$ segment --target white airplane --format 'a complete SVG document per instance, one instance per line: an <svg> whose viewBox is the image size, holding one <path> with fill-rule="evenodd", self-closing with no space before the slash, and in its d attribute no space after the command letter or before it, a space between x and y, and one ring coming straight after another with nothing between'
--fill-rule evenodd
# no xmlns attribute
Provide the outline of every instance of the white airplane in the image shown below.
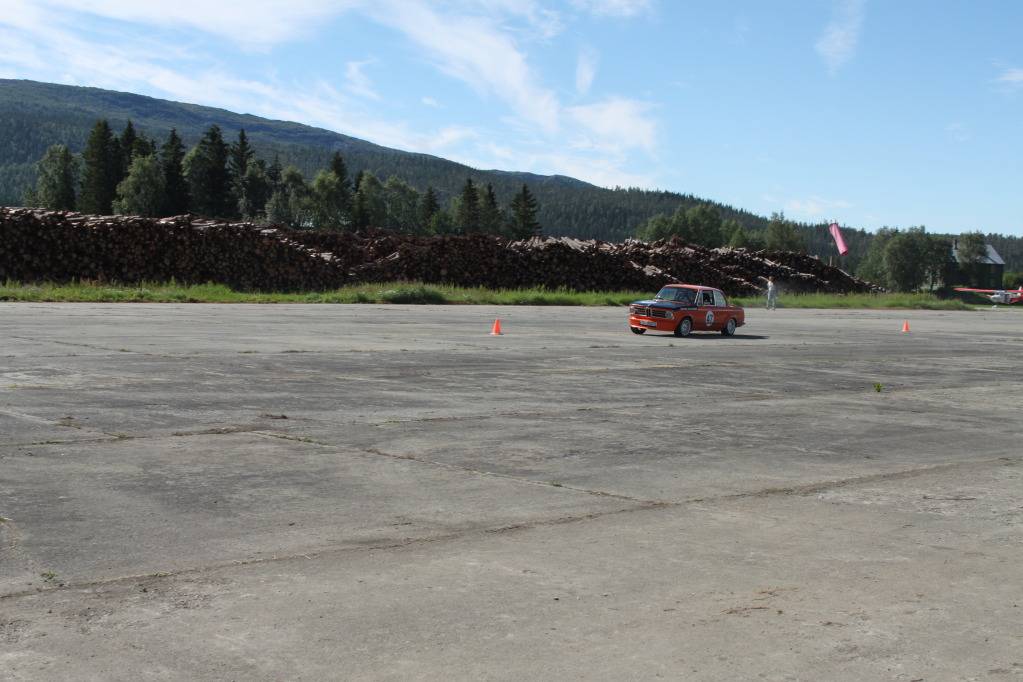
<svg viewBox="0 0 1023 682"><path fill-rule="evenodd" d="M954 290L958 291L980 293L986 294L991 301L996 304L1014 304L1023 301L1023 285L1017 290L1000 290L988 289L966 288L959 287Z"/></svg>

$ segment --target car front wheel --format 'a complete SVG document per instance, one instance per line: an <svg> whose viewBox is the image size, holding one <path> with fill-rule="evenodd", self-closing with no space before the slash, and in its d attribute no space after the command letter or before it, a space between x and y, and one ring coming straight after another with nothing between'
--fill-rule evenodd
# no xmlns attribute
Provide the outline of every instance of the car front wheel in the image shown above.
<svg viewBox="0 0 1023 682"><path fill-rule="evenodd" d="M722 334L726 336L730 336L734 335L736 328L736 322L734 318L730 318L727 322L725 326L721 331Z"/></svg>
<svg viewBox="0 0 1023 682"><path fill-rule="evenodd" d="M630 327L631 331L635 334L639 335L644 334L646 330L643 328L634 327Z"/></svg>
<svg viewBox="0 0 1023 682"><path fill-rule="evenodd" d="M692 318L686 317L679 323L674 332L675 336L680 337L684 337L689 336L692 330Z"/></svg>

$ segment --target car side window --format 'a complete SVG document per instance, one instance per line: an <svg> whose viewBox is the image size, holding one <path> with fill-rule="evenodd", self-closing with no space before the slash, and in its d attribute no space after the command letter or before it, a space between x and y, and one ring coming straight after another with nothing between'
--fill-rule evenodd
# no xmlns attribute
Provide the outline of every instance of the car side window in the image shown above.
<svg viewBox="0 0 1023 682"><path fill-rule="evenodd" d="M708 306L715 306L714 296L712 291L701 291L701 305Z"/></svg>
<svg viewBox="0 0 1023 682"><path fill-rule="evenodd" d="M723 294L718 291L714 291L715 305L720 307L724 307L727 305Z"/></svg>

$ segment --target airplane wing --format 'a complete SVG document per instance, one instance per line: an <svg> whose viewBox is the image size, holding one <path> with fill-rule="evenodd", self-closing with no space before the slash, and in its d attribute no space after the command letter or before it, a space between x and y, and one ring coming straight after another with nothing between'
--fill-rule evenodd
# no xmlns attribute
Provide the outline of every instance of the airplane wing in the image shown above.
<svg viewBox="0 0 1023 682"><path fill-rule="evenodd" d="M956 291L970 292L985 293L1004 293L1006 290L983 289L958 287L953 289Z"/></svg>

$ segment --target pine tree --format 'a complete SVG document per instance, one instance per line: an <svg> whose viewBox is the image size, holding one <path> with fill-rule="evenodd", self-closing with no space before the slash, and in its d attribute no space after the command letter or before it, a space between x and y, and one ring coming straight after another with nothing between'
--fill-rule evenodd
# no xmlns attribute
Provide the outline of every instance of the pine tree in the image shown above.
<svg viewBox="0 0 1023 682"><path fill-rule="evenodd" d="M524 239L539 235L541 227L536 218L538 210L538 204L529 190L527 185L523 183L522 190L514 196L510 206L510 218L508 227L509 237L513 239Z"/></svg>
<svg viewBox="0 0 1023 682"><path fill-rule="evenodd" d="M418 218L420 226L424 231L428 230L434 215L441 209L435 192L432 186L428 186L426 191L421 198L418 214Z"/></svg>
<svg viewBox="0 0 1023 682"><path fill-rule="evenodd" d="M189 200L188 185L184 176L183 165L185 151L182 141L173 128L161 149L161 164L164 180L164 190L166 202L162 214L167 215L179 215L189 212Z"/></svg>
<svg viewBox="0 0 1023 682"><path fill-rule="evenodd" d="M497 202L497 198L492 185L488 183L482 197L480 204L480 227L485 233L496 234L501 231L503 220L502 212Z"/></svg>
<svg viewBox="0 0 1023 682"><path fill-rule="evenodd" d="M127 175L132 159L138 137L132 122L129 118L118 141L120 149L120 162L118 170L118 184Z"/></svg>
<svg viewBox="0 0 1023 682"><path fill-rule="evenodd" d="M338 191L343 203L342 208L345 213L349 213L352 196L352 187L351 180L348 176L348 170L343 158L339 152L335 152L330 162L330 169L337 177L339 181Z"/></svg>
<svg viewBox="0 0 1023 682"><path fill-rule="evenodd" d="M132 147L132 159L136 156L149 156L156 153L156 144L154 139L150 138L143 134L139 133Z"/></svg>
<svg viewBox="0 0 1023 682"><path fill-rule="evenodd" d="M38 206L55 210L74 210L79 171L78 161L65 145L54 145L49 147L42 159L36 165L38 177L35 189L25 204Z"/></svg>
<svg viewBox="0 0 1023 682"><path fill-rule="evenodd" d="M230 146L229 168L232 180L236 185L243 179L254 156L254 151L249 143L244 129L240 128L237 141Z"/></svg>
<svg viewBox="0 0 1023 682"><path fill-rule="evenodd" d="M266 175L265 164L261 159L249 164L245 174L238 186L238 213L247 220L256 221L260 219L271 194L270 184Z"/></svg>
<svg viewBox="0 0 1023 682"><path fill-rule="evenodd" d="M117 178L121 161L119 148L106 119L97 120L91 132L82 155L84 165L82 187L78 204L79 210L87 213L107 215L112 212L112 203L116 193Z"/></svg>
<svg viewBox="0 0 1023 682"><path fill-rule="evenodd" d="M275 153L273 161L268 168L266 174L270 187L272 193L280 190L282 185L282 177L283 169L278 154Z"/></svg>
<svg viewBox="0 0 1023 682"><path fill-rule="evenodd" d="M124 180L118 185L117 198L113 203L115 213L157 217L163 212L166 202L163 168L155 155L134 157Z"/></svg>
<svg viewBox="0 0 1023 682"><path fill-rule="evenodd" d="M456 213L456 226L464 233L479 231L481 226L481 215L478 191L471 179L467 178L460 195Z"/></svg>
<svg viewBox="0 0 1023 682"><path fill-rule="evenodd" d="M187 174L192 212L209 217L225 218L235 215L237 202L233 194L227 165L230 147L224 142L219 126L213 125L205 133L195 149L195 154L188 165Z"/></svg>

